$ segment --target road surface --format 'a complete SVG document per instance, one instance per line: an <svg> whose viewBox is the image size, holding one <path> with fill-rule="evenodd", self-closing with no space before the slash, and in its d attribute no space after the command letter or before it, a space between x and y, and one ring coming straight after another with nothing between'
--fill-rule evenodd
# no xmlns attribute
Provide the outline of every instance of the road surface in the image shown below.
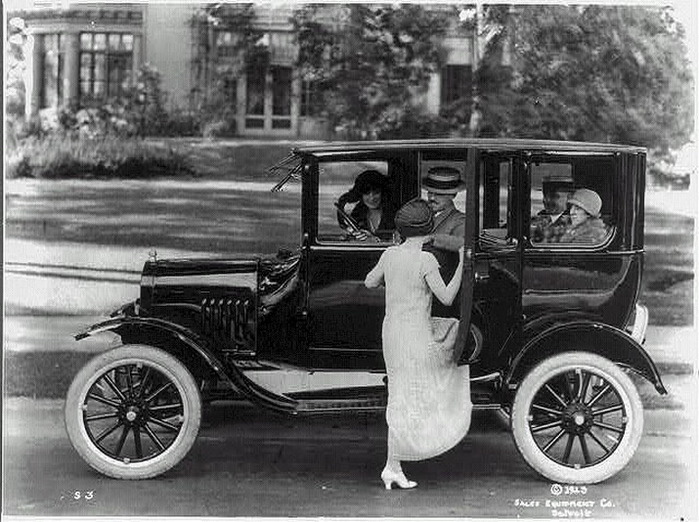
<svg viewBox="0 0 699 522"><path fill-rule="evenodd" d="M171 471L155 479L136 482L112 480L93 472L73 451L62 427L61 401L14 398L6 403L4 476L13 478L5 483L4 514L14 516L189 515L225 517L256 516L300 516L411 517L416 516L538 518L590 516L594 518L696 520L696 482L690 419L680 410L647 410L645 433L635 457L622 472L602 484L575 489L551 484L530 470L518 454L510 436L489 412L476 412L471 433L455 449L434 459L404 465L409 476L420 484L416 490L384 490L378 478L385 454L385 422L379 414L305 418L282 417L240 404L222 402L207 409L202 430L190 454Z"/></svg>

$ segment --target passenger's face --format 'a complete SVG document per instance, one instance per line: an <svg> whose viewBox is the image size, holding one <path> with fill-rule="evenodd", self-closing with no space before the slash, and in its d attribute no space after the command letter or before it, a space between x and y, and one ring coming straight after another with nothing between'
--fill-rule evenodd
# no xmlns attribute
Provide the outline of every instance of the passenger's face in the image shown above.
<svg viewBox="0 0 699 522"><path fill-rule="evenodd" d="M571 222L573 226L578 226L583 223L588 219L589 215L585 210L575 204L571 204L570 210L570 214Z"/></svg>
<svg viewBox="0 0 699 522"><path fill-rule="evenodd" d="M365 205L370 209L377 209L381 208L381 197L382 193L380 189L376 188L371 188L368 193L362 194L362 200Z"/></svg>
<svg viewBox="0 0 699 522"><path fill-rule="evenodd" d="M433 192L428 192L427 196L427 200L430 207L433 213L437 213L442 211L449 207L455 195L445 194L437 194Z"/></svg>
<svg viewBox="0 0 699 522"><path fill-rule="evenodd" d="M543 201L545 209L550 213L562 213L566 208L567 196L567 192L558 190L554 190L549 192L544 193L544 197Z"/></svg>

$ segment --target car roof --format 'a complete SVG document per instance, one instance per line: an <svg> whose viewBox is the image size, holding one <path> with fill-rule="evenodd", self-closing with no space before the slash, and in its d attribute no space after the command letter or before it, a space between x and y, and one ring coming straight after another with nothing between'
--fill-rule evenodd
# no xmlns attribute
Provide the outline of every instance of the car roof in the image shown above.
<svg viewBox="0 0 699 522"><path fill-rule="evenodd" d="M352 152L407 149L416 150L477 148L490 151L506 151L525 150L541 152L604 153L620 152L633 154L638 153L646 153L646 148L636 146L602 143L550 140L491 138L454 138L448 139L391 140L381 141L328 142L320 144L296 147L294 153L315 155L339 152Z"/></svg>

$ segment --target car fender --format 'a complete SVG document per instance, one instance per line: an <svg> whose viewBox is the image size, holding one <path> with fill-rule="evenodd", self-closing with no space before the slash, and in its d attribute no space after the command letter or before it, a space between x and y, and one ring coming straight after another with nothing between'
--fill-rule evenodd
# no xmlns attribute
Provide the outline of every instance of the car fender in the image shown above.
<svg viewBox="0 0 699 522"><path fill-rule="evenodd" d="M157 318L133 316L121 316L98 323L75 335L77 341L101 333L110 331L115 333L128 343L142 343L156 346L170 353L179 359L191 369L192 357L188 357L189 361L183 360L184 352L176 348L177 343L190 349L215 373L220 380L241 393L248 399L260 405L277 411L294 412L297 402L274 393L258 385L246 376L242 370L233 364L227 365L206 345L206 341L190 330L174 323ZM163 339L175 339L178 343L156 342Z"/></svg>
<svg viewBox="0 0 699 522"><path fill-rule="evenodd" d="M505 383L511 388L515 387L529 369L548 356L566 351L586 351L600 355L622 366L630 368L651 382L660 394L667 393L655 364L641 345L625 332L612 326L597 322L581 320L564 324L558 324L546 329L531 338L515 356L506 374Z"/></svg>

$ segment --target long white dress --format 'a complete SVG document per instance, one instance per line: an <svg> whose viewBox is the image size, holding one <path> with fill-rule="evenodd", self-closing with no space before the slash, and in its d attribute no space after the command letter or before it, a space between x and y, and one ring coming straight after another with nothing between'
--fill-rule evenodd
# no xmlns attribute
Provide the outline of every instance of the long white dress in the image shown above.
<svg viewBox="0 0 699 522"><path fill-rule="evenodd" d="M386 288L386 312L382 331L383 351L388 377L388 402L386 416L388 427L389 446L394 457L400 460L422 460L438 455L454 447L469 431L472 408L468 366L457 367L454 358L454 348L458 327L458 320L450 318L431 318L432 293L425 279L426 274L439 270L438 262L432 254L405 243L399 246L390 247L383 253L378 263L366 277L367 286L376 286L383 282Z"/></svg>

